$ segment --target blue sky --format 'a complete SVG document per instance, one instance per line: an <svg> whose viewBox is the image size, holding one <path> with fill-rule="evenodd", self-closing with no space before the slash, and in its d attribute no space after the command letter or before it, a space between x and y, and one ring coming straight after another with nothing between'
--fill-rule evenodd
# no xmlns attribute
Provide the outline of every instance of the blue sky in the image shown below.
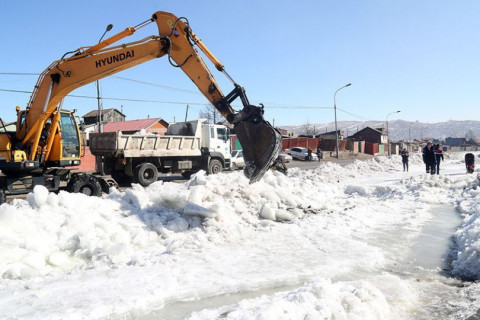
<svg viewBox="0 0 480 320"><path fill-rule="evenodd" d="M0 1L1 40L0 61L0 116L6 121L15 120L15 105L25 108L30 94L2 90L32 91L38 76L8 75L1 73L39 73L68 51L97 43L109 22L115 26L106 37L147 20L156 11L166 11L188 18L193 30L225 66L227 71L235 81L244 86L251 103L265 103L265 118L279 126L325 123L334 121L333 96L337 89L349 82L353 85L337 93L338 120L384 120L389 113L398 110L402 113L390 115L389 120L400 119L433 123L448 120L479 120L480 31L480 2L475 0L461 1L430 0L300 1L122 1ZM165 56L101 80L102 97L126 100L103 99L103 108L121 108L129 120L151 117L161 117L168 121L182 121L185 116L186 104L190 104L189 119L196 118L207 101L180 69L171 67ZM77 109L80 116L97 108L95 85L89 84L71 93L92 98L67 97L62 106L66 109ZM155 25L151 24L121 42L131 42L157 33ZM225 94L232 89L229 82L211 66L212 71ZM152 83L148 85L117 78L119 77ZM141 102L128 100L147 100L156 102Z"/></svg>

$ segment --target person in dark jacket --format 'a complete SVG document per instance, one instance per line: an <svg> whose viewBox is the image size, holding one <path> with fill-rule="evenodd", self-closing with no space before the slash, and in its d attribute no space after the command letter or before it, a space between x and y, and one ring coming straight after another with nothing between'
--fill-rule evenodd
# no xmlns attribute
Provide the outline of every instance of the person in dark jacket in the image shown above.
<svg viewBox="0 0 480 320"><path fill-rule="evenodd" d="M317 153L316 151L317 155L317 159L318 157L317 161L319 161L323 158L322 151L319 145L317 147Z"/></svg>
<svg viewBox="0 0 480 320"><path fill-rule="evenodd" d="M401 153L403 166L403 171L407 171L408 173L408 166L409 152L408 152L405 147Z"/></svg>
<svg viewBox="0 0 480 320"><path fill-rule="evenodd" d="M307 155L308 158L308 161L312 161L312 149L310 148L308 148L307 153L308 157Z"/></svg>
<svg viewBox="0 0 480 320"><path fill-rule="evenodd" d="M432 145L429 141L426 146L423 149L422 155L423 157L423 162L425 163L426 167L426 173L431 173L432 175L435 174L435 166L436 162L434 150Z"/></svg>
<svg viewBox="0 0 480 320"><path fill-rule="evenodd" d="M436 174L439 174L440 166L440 162L444 160L443 152L438 143L434 148L434 151L436 163Z"/></svg>

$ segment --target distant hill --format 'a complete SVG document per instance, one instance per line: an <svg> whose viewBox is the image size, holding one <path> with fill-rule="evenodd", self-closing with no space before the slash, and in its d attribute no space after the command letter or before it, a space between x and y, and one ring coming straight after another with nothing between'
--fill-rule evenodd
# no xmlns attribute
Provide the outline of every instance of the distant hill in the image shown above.
<svg viewBox="0 0 480 320"><path fill-rule="evenodd" d="M390 132L390 140L394 141L399 140L431 137L435 138L444 139L448 137L480 137L480 121L467 120L463 121L450 121L435 123L427 123L398 120L390 120L388 123L388 128ZM386 121L339 121L337 124L339 130L344 130L347 136L352 134L368 126L375 128L386 128ZM280 128L294 131L296 134L317 134L323 132L335 131L335 122L324 124L313 124L294 126L283 126Z"/></svg>

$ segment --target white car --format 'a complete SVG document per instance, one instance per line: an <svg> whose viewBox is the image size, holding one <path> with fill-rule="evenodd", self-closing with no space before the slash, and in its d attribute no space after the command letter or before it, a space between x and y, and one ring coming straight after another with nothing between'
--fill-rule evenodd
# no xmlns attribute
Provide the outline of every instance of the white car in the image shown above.
<svg viewBox="0 0 480 320"><path fill-rule="evenodd" d="M293 159L306 160L304 161L308 160L308 150L307 148L299 147L294 147L290 149L286 149L285 152L286 153L292 156ZM316 154L312 151L312 160L314 161L318 161L318 158Z"/></svg>
<svg viewBox="0 0 480 320"><path fill-rule="evenodd" d="M231 161L231 165L230 170L234 170L244 168L245 166L245 164L243 156L243 151L241 150L234 150L236 151L232 151L231 156L232 156Z"/></svg>
<svg viewBox="0 0 480 320"><path fill-rule="evenodd" d="M284 163L286 163L290 162L293 158L289 154L282 152L280 152L279 157Z"/></svg>

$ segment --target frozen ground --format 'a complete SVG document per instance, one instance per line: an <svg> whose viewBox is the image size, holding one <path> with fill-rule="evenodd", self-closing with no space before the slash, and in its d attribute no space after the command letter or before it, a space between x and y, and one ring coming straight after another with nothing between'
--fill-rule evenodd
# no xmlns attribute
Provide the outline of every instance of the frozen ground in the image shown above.
<svg viewBox="0 0 480 320"><path fill-rule="evenodd" d="M25 200L17 199L0 207L0 319L436 319L464 319L480 315L480 203L479 174L466 175L462 154L448 154L440 175L426 175L419 155L411 155L410 172L402 172L399 157L379 157L342 167L332 163L325 163L315 170L290 169L288 176L269 171L259 183L250 185L240 172L210 176L199 175L187 183L158 182L145 189L137 185L131 189L96 198L62 192L56 196L39 187Z"/></svg>

